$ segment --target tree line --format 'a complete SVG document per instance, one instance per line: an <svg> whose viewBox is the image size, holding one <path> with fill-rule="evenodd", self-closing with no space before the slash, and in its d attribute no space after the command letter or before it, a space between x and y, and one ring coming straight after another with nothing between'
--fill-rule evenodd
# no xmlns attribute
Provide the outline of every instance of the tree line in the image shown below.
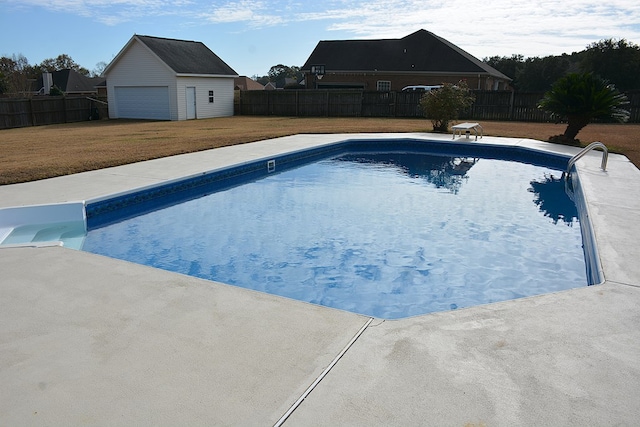
<svg viewBox="0 0 640 427"><path fill-rule="evenodd" d="M45 72L51 72L69 69L75 70L79 73L88 77L93 77L100 76L107 65L106 61L97 64L95 69L90 71L78 64L68 54L61 54L54 58L50 58L43 60L40 64L31 65L23 54L14 55L10 57L6 56L0 57L0 94L17 94L26 93L32 90L32 82L40 77Z"/></svg>
<svg viewBox="0 0 640 427"><path fill-rule="evenodd" d="M524 92L543 92L549 90L555 81L571 72L592 73L606 80L622 92L640 90L640 46L624 39L605 39L588 45L583 51L553 56L525 58L521 53L510 56L495 56L483 58L484 62L511 78L514 90ZM72 69L86 76L100 76L108 63L101 62L91 71L79 65L66 53L53 58L46 59L39 64L30 65L26 57L18 55L0 57L0 94L21 93L30 91L30 82L37 78L44 72L51 72L66 69ZM299 83L303 78L301 67L279 64L271 67L265 76L253 75L253 79L264 85L270 82L278 87L299 88Z"/></svg>
<svg viewBox="0 0 640 427"><path fill-rule="evenodd" d="M512 86L516 91L527 92L543 92L549 90L555 81L571 73L591 73L605 79L622 92L640 90L640 46L626 40L605 39L591 44L583 51L553 56L525 58L521 55L515 54L509 57L495 56L483 59L484 62L513 79Z"/></svg>
<svg viewBox="0 0 640 427"><path fill-rule="evenodd" d="M300 88L300 83L304 78L304 74L299 66L289 66L281 64L271 66L266 76L261 76L255 75L251 78L264 86L270 82L274 84L279 88Z"/></svg>

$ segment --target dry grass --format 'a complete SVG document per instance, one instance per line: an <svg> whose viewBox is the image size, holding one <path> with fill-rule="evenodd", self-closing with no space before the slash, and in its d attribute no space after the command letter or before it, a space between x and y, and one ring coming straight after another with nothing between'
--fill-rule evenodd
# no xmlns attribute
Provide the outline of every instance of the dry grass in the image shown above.
<svg viewBox="0 0 640 427"><path fill-rule="evenodd" d="M0 185L30 181L184 153L302 133L419 132L425 132L431 129L430 122L424 119L336 118L302 118L238 116L234 117L176 122L163 122L114 120L0 130ZM640 167L640 124L590 124L578 134L584 145L594 141L602 141L614 152L625 154L635 165ZM484 121L483 125L485 135L528 138L542 140L547 140L549 136L562 133L565 129L563 124L506 122Z"/></svg>

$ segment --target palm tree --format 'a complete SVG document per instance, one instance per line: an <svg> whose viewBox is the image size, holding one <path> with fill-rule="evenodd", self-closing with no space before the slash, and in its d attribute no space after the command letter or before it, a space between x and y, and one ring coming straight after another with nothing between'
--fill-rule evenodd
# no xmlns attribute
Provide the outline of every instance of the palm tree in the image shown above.
<svg viewBox="0 0 640 427"><path fill-rule="evenodd" d="M579 143L575 138L581 129L595 119L608 120L623 122L628 120L630 115L629 111L620 107L629 103L627 97L621 93L605 80L590 73L570 73L559 79L554 83L550 91L546 92L538 107L550 113L551 117L559 121L567 120L567 127L563 135L558 135L549 139L567 143Z"/></svg>

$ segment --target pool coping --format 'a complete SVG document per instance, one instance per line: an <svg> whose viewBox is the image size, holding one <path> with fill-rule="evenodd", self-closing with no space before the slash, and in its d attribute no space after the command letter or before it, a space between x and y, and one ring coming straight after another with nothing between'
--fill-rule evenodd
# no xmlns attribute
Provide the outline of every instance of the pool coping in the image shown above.
<svg viewBox="0 0 640 427"><path fill-rule="evenodd" d="M274 297L57 247L1 249L3 304L12 304L0 313L2 352L13 356L0 361L1 391L17 396L0 403L0 423L16 424L31 420L78 423L90 416L94 424L141 422L168 425L178 420L188 423L274 424L282 417L370 319L366 317ZM562 425L632 423L638 419L637 394L640 382L640 336L636 329L640 299L639 227L634 221L640 213L640 171L623 156L610 155L607 173L599 170L600 153L593 152L576 162L606 279L603 285L477 307L392 321L374 320L288 418L284 424L416 424L428 419L437 424L475 423L532 425L542 420ZM93 200L117 193L223 167L239 161L250 161L352 138L411 138L450 141L450 135L424 134L343 134L339 135L298 135L33 182L0 187L0 207ZM25 300L24 289L32 290L57 309L86 298L95 304L132 291L126 284L135 284L146 291L125 303L93 313L67 313L73 320L67 323L31 299ZM194 332L166 322L190 316L197 326L209 325L191 353L179 353L175 360L162 356L167 349L179 346L181 333L193 337ZM513 145L571 156L579 149L525 139L483 137L479 142ZM214 298L245 307L241 314L225 310L219 327L199 304ZM126 342L109 349L109 358L104 363L105 351L90 348L81 340L96 341L92 331L100 332L107 347L124 335ZM206 362L206 355L219 347L217 363L238 376L221 380ZM126 370L130 363L155 374L154 393L139 384L149 376ZM200 402L196 393L204 389L228 396L230 400ZM147 306L167 300L177 307L165 318ZM186 384L195 365L207 373L200 388ZM95 389L119 404L120 416L110 410ZM289 351L276 357L265 355L264 344ZM62 340L78 344L77 354L57 347ZM241 419L242 399L253 402L254 409ZM255 337L245 317L265 325ZM169 283L176 295L165 296L156 286ZM183 390L188 399L178 402L170 397L175 389ZM173 372L164 372L148 355L162 359ZM124 310L128 313L121 324L112 324L112 317ZM160 329L168 328L173 334L158 335ZM140 304L141 313L127 311ZM69 358L84 369L78 372ZM252 335L255 343L240 339ZM84 409L68 403L82 402ZM52 343L42 337L59 338ZM151 331L153 340L143 338Z"/></svg>
<svg viewBox="0 0 640 427"><path fill-rule="evenodd" d="M357 138L304 149L217 169L162 183L84 202L87 227L90 231L197 198L268 177L272 174L286 171L338 156L355 153L363 155L388 152L426 154L436 156L493 159L525 163L555 170L555 178L560 179L560 173L564 171L570 156L550 153L521 146L470 143L466 138L447 142L410 138L395 138L389 141L372 138L363 139ZM571 197L579 207L580 217L578 232L582 231L584 269L586 276L582 282L575 284L570 288L603 283L600 265L577 174L571 174L575 190ZM413 315L380 317L389 320L415 316L441 310L414 310ZM526 296L554 291L548 290L536 292L521 290ZM348 311L365 315L376 316L361 309ZM107 254L95 247L88 252ZM195 275L205 278L202 274Z"/></svg>

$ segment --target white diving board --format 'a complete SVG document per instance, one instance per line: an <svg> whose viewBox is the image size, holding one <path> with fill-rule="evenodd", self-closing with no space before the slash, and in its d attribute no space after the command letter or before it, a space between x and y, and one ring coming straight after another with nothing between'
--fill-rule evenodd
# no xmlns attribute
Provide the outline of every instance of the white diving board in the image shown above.
<svg viewBox="0 0 640 427"><path fill-rule="evenodd" d="M456 138L456 132L460 138L464 130L467 139L469 139L471 131L473 130L475 134L475 140L477 141L479 134L481 139L483 135L483 127L478 123L474 123L466 122L452 126L453 136L452 140Z"/></svg>

